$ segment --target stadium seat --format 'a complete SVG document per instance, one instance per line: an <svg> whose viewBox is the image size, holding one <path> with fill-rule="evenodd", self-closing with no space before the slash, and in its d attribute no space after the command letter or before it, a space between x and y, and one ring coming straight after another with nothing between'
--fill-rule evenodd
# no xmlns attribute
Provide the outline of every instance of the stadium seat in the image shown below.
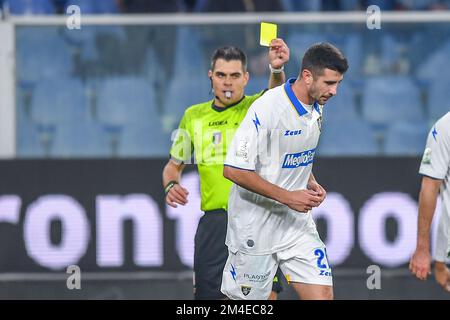
<svg viewBox="0 0 450 320"><path fill-rule="evenodd" d="M113 14L118 13L118 8L116 0L98 0L94 1L90 0L71 0L66 4L66 8L71 5L76 5L80 7L81 14Z"/></svg>
<svg viewBox="0 0 450 320"><path fill-rule="evenodd" d="M124 129L121 135L118 147L118 156L123 157L162 157L166 158L168 156L171 144L171 134L164 134L160 128L146 124L140 124L142 125L129 126Z"/></svg>
<svg viewBox="0 0 450 320"><path fill-rule="evenodd" d="M450 39L443 43L441 47L433 52L431 54L428 58L419 65L415 73L417 78L428 81L432 81L440 79L442 73L440 72L443 65L446 65L450 59Z"/></svg>
<svg viewBox="0 0 450 320"><path fill-rule="evenodd" d="M351 120L343 120L339 122L328 122L325 118L322 128L322 134L319 142L318 151L318 155L323 156L373 156L379 154L379 148L370 126L364 122Z"/></svg>
<svg viewBox="0 0 450 320"><path fill-rule="evenodd" d="M81 0L69 0L71 1L67 1L64 7L64 11L67 12L68 7L72 5L77 5L80 9L80 13L83 14L96 14L96 3L104 0L97 1Z"/></svg>
<svg viewBox="0 0 450 320"><path fill-rule="evenodd" d="M106 134L101 126L91 121L81 122L72 121L65 124L57 125L51 149L51 156L59 158L98 157L109 157L113 155L113 150L108 135Z"/></svg>
<svg viewBox="0 0 450 320"><path fill-rule="evenodd" d="M206 3L207 5L207 0L196 0L193 9L194 12L203 12L205 9Z"/></svg>
<svg viewBox="0 0 450 320"><path fill-rule="evenodd" d="M55 14L55 8L53 2L50 0L35 0L31 1L27 0L6 0L5 6L7 5L11 14L16 15L38 15Z"/></svg>
<svg viewBox="0 0 450 320"><path fill-rule="evenodd" d="M381 34L381 63L383 67L387 70L393 70L394 67L399 58L400 58L401 44L394 36L392 33Z"/></svg>
<svg viewBox="0 0 450 320"><path fill-rule="evenodd" d="M392 123L400 120L411 121L423 121L424 117L421 100L421 96L418 88L410 78L405 76L381 76L367 79L364 87L362 99L362 112L365 119L374 126L379 126L384 127L388 126Z"/></svg>
<svg viewBox="0 0 450 320"><path fill-rule="evenodd" d="M150 122L157 126L159 125L159 118L155 104L153 88L144 78L128 76L123 77L109 78L99 85L97 105L99 121L106 125L114 125L121 126L131 124L137 124L142 122L146 123Z"/></svg>
<svg viewBox="0 0 450 320"><path fill-rule="evenodd" d="M203 52L199 34L195 26L182 26L177 28L176 51L175 55L174 70L177 70L177 74L190 75L195 74L202 75L202 72L207 72L204 67L206 59Z"/></svg>
<svg viewBox="0 0 450 320"><path fill-rule="evenodd" d="M191 76L179 77L174 77L170 82L168 86L168 92L164 108L163 123L165 132L169 132L174 129L175 129L184 112L189 106L214 99L211 93L211 86L207 74L199 74L195 77Z"/></svg>
<svg viewBox="0 0 450 320"><path fill-rule="evenodd" d="M33 94L31 106L31 119L36 123L46 125L65 125L72 122L79 123L86 122L89 118L89 112L85 89L82 83L78 80L74 79L56 78L52 79L44 79L36 84Z"/></svg>
<svg viewBox="0 0 450 320"><path fill-rule="evenodd" d="M344 40L341 48L344 55L347 59L349 66L349 68L345 76L346 77L359 78L362 71L363 59L363 50L362 39L361 35L355 34L347 34Z"/></svg>
<svg viewBox="0 0 450 320"><path fill-rule="evenodd" d="M360 10L360 1L358 0L340 0L339 2L340 10L343 11L349 11Z"/></svg>
<svg viewBox="0 0 450 320"><path fill-rule="evenodd" d="M291 32L285 41L288 45L290 49L290 53L291 57L302 57L308 48L313 44L330 40L330 36L322 33L299 33Z"/></svg>
<svg viewBox="0 0 450 320"><path fill-rule="evenodd" d="M298 1L294 0L282 0L282 5L285 11L320 11L322 7L322 1L320 0Z"/></svg>
<svg viewBox="0 0 450 320"><path fill-rule="evenodd" d="M424 150L428 132L428 128L426 122L421 121L416 123L412 122L406 122L402 121L394 124L389 128L385 137L384 148L384 154L390 156L402 156L406 155L417 156L422 154Z"/></svg>
<svg viewBox="0 0 450 320"><path fill-rule="evenodd" d="M381 11L386 10L394 10L395 8L395 1L389 0L370 0L372 1L367 1L368 5L375 5L379 7Z"/></svg>
<svg viewBox="0 0 450 320"><path fill-rule="evenodd" d="M17 126L16 135L17 133L16 142L16 152L18 157L23 158L41 158L46 156L46 152L44 148L41 134L36 125L29 121L18 121Z"/></svg>
<svg viewBox="0 0 450 320"><path fill-rule="evenodd" d="M16 28L16 77L19 82L34 82L43 78L52 78L58 76L68 76L71 74L73 67L72 53L71 48L65 40L61 27L50 26L40 27L20 26Z"/></svg>
<svg viewBox="0 0 450 320"><path fill-rule="evenodd" d="M250 79L246 87L245 88L245 94L248 95L253 95L260 92L265 89L268 89L269 83L269 74L267 74L267 75L255 77L250 75Z"/></svg>
<svg viewBox="0 0 450 320"><path fill-rule="evenodd" d="M82 64L87 62L91 62L91 64L97 64L100 59L98 50L95 42L96 32L98 26L86 26L81 30L77 30L74 34L79 32L85 34L74 40L74 37L70 37L68 41L72 42L76 49L74 51L78 54L78 58L81 63Z"/></svg>
<svg viewBox="0 0 450 320"><path fill-rule="evenodd" d="M429 124L431 124L448 112L450 111L450 75L443 75L443 76L430 83L428 94L428 104Z"/></svg>
<svg viewBox="0 0 450 320"><path fill-rule="evenodd" d="M337 90L337 95L331 98L326 104L323 110L324 116L325 121L329 122L342 121L345 123L347 121L354 121L359 118L359 116L355 102L355 97L351 86L346 82L342 82L339 86Z"/></svg>
<svg viewBox="0 0 450 320"><path fill-rule="evenodd" d="M119 9L117 4L117 0L101 0L99 1L95 1L96 4L97 14L112 14L119 13Z"/></svg>

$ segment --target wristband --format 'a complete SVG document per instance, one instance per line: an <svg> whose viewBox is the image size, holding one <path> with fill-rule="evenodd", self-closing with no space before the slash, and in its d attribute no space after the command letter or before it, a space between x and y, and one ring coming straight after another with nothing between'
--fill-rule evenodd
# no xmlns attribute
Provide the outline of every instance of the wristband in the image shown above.
<svg viewBox="0 0 450 320"><path fill-rule="evenodd" d="M269 68L271 72L272 73L276 74L278 73L282 73L284 70L284 65L281 66L281 68L276 69L271 66L271 64L269 64Z"/></svg>
<svg viewBox="0 0 450 320"><path fill-rule="evenodd" d="M167 195L171 188L176 184L178 184L178 182L174 180L173 180L169 182L164 189L165 194Z"/></svg>

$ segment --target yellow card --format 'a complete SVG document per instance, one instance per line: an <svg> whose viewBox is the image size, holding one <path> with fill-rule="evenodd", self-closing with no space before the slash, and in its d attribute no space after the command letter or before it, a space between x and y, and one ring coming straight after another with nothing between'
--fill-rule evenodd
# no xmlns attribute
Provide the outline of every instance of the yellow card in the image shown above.
<svg viewBox="0 0 450 320"><path fill-rule="evenodd" d="M271 41L272 40L276 38L277 38L277 26L276 24L261 22L260 35L260 45L265 46L269 46Z"/></svg>

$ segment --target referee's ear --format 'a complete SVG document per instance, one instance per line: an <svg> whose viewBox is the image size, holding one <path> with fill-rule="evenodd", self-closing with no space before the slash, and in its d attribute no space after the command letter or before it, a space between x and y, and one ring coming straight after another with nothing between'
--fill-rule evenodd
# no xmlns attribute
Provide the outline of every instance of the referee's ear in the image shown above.
<svg viewBox="0 0 450 320"><path fill-rule="evenodd" d="M250 75L248 71L247 70L244 74L244 79L245 83L244 86L247 85L248 82L250 78Z"/></svg>
<svg viewBox="0 0 450 320"><path fill-rule="evenodd" d="M210 69L208 72L208 76L210 80L210 82L211 88L210 93L213 93L214 91L213 85L212 72Z"/></svg>

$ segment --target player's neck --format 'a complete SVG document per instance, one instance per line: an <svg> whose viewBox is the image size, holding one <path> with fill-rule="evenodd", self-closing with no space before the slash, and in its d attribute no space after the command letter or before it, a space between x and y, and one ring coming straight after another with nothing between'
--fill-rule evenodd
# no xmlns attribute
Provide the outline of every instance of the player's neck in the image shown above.
<svg viewBox="0 0 450 320"><path fill-rule="evenodd" d="M314 102L314 100L308 93L306 85L300 82L303 80L296 80L292 85L292 90L297 98L300 102L306 105L312 105Z"/></svg>

